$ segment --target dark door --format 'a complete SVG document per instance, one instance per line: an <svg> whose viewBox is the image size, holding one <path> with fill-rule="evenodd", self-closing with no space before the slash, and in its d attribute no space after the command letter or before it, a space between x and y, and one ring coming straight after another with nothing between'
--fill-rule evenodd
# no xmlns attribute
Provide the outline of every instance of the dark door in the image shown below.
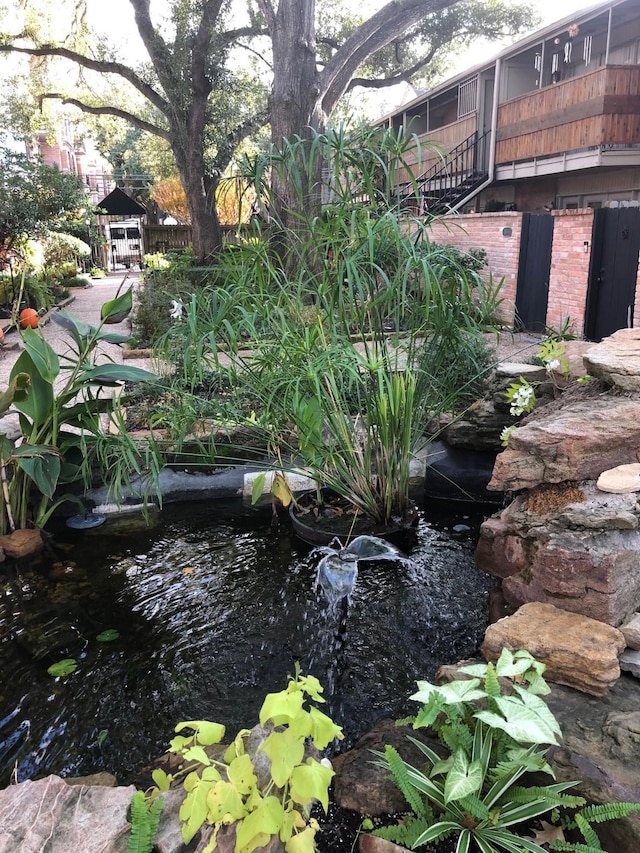
<svg viewBox="0 0 640 853"><path fill-rule="evenodd" d="M522 330L543 331L546 326L547 308L554 224L554 217L549 214L535 214L523 213L516 299L516 327Z"/></svg>
<svg viewBox="0 0 640 853"><path fill-rule="evenodd" d="M585 336L590 340L598 341L620 329L633 325L634 307L640 245L640 208L604 208L595 211L592 238L592 245L585 322Z"/></svg>

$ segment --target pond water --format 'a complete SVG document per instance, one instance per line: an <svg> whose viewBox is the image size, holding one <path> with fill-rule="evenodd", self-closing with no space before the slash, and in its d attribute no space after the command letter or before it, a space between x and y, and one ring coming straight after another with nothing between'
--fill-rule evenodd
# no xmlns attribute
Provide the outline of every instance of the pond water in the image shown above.
<svg viewBox="0 0 640 853"><path fill-rule="evenodd" d="M108 525L89 532L67 531L64 542L57 537L50 563L0 565L0 786L54 772L66 777L108 769L123 783L165 750L177 721L206 718L226 724L229 733L254 725L265 693L282 689L297 660L303 673L314 673L324 685L328 711L344 728L348 746L382 716L407 714L417 678L432 678L438 666L474 654L485 631L490 579L474 567L472 555L481 516L469 517L462 508L445 512L431 508L419 525L418 542L409 562L369 561L360 565L356 584L347 607L331 607L315 580L320 555L298 541L286 526L273 533L269 517L230 505L192 504L165 508L152 528L127 535ZM70 674L54 677L46 670L65 657L75 660L78 667Z"/></svg>

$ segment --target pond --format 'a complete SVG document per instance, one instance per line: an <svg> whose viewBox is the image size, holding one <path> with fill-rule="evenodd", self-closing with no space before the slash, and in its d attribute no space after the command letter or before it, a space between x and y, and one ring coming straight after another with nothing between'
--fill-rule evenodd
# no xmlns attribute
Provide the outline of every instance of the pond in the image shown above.
<svg viewBox="0 0 640 853"><path fill-rule="evenodd" d="M469 516L463 508L432 509L420 520L417 545L409 561L370 561L362 563L347 608L330 606L316 579L319 554L298 541L285 524L274 533L267 515L228 504L171 505L157 515L156 524L136 533L121 532L110 523L90 532L69 531L57 538L48 562L0 566L0 785L54 773L70 777L108 769L123 783L165 750L177 721L204 718L224 723L232 736L238 728L254 726L265 693L282 689L297 660L303 672L315 674L324 685L328 712L344 727L348 746L382 716L407 714L416 678L432 678L438 666L475 653L487 623L487 598L493 581L474 567L473 552L481 516ZM64 658L77 663L75 671L55 678L47 669Z"/></svg>

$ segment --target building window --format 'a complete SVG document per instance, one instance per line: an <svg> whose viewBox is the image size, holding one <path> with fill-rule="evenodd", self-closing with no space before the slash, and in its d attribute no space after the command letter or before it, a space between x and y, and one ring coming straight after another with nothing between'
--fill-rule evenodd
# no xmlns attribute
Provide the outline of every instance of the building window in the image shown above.
<svg viewBox="0 0 640 853"><path fill-rule="evenodd" d="M478 86L478 75L475 76L459 84L458 91L458 120L471 114L476 112L477 108Z"/></svg>

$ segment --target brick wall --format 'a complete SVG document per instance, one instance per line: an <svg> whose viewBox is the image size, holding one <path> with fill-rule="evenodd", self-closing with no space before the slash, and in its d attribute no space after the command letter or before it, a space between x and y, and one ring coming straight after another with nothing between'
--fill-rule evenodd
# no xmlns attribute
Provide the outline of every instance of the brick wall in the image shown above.
<svg viewBox="0 0 640 853"><path fill-rule="evenodd" d="M432 240L442 245L452 245L464 251L480 248L487 252L488 262L487 270L492 273L495 280L505 277L501 293L503 300L500 319L507 325L513 325L514 318L521 231L522 227L522 212L498 212L496 213L470 214L462 216L446 216L430 224L429 231Z"/></svg>
<svg viewBox="0 0 640 853"><path fill-rule="evenodd" d="M570 318L576 333L581 335L584 331L584 325L593 222L593 210L589 209L554 211L554 236L550 276L547 315L547 325L553 328L560 328L566 318Z"/></svg>
<svg viewBox="0 0 640 853"><path fill-rule="evenodd" d="M554 211L554 237L550 275L546 325L559 329L568 317L575 333L583 335L593 221L593 209ZM488 258L488 269L496 279L504 277L501 320L508 325L513 325L514 319L522 220L522 212L501 212L444 217L430 225L431 239L444 245L453 245L462 250L485 248ZM640 272L638 282L638 299L640 299ZM636 313L640 303L636 299Z"/></svg>

